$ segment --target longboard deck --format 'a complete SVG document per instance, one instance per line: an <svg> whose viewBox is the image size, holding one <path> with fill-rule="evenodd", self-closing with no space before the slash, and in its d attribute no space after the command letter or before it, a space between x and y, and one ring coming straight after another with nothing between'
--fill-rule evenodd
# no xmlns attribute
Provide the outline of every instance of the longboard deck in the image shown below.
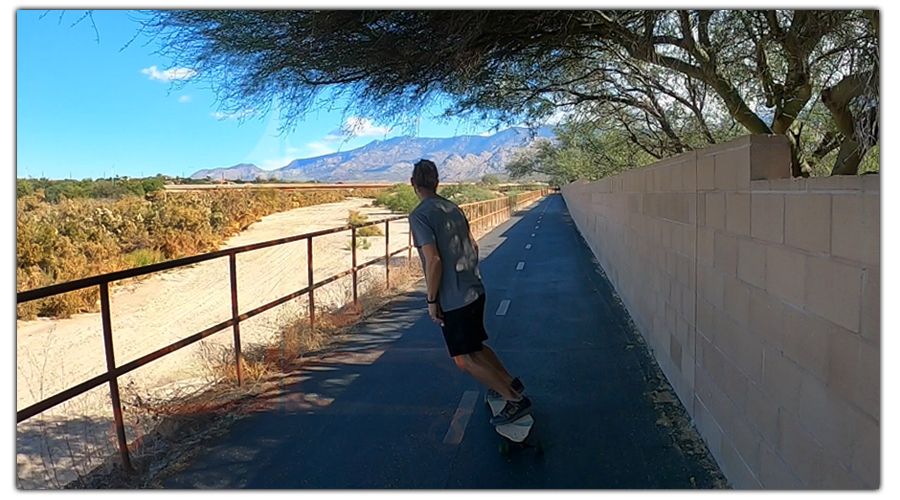
<svg viewBox="0 0 900 500"><path fill-rule="evenodd" d="M521 443L526 440L534 424L534 418L530 415L526 415L513 422L495 427L497 433L515 443ZM502 410L506 403L503 398L496 398L488 397L487 401L491 409L493 416L497 416Z"/></svg>

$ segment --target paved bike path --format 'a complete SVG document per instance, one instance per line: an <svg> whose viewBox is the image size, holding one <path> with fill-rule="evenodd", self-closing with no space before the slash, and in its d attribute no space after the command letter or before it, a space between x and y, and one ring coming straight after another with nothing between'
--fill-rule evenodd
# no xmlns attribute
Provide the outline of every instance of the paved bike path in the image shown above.
<svg viewBox="0 0 900 500"><path fill-rule="evenodd" d="M356 327L354 339L330 356L303 363L302 380L287 386L286 394L272 401L269 409L237 422L227 435L206 445L187 468L162 482L168 488L460 489L519 488L589 489L710 487L713 480L694 456L687 456L674 446L667 430L656 423L659 416L645 393L653 389L647 382L649 354L634 346L633 334L625 327L624 311L612 298L611 289L572 221L561 196L553 194L519 216L514 217L480 240L482 274L487 288L486 323L491 345L512 373L522 378L535 405L535 436L545 444L542 457L529 450L516 450L507 458L497 452L501 439L487 422L490 416L479 384L456 368L446 351L440 331L427 315L423 287Z"/></svg>

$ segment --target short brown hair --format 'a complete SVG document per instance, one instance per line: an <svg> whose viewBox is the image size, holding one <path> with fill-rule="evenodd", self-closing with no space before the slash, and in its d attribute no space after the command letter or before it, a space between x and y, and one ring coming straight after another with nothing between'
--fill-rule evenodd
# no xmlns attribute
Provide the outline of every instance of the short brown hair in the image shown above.
<svg viewBox="0 0 900 500"><path fill-rule="evenodd" d="M418 187L435 191L438 184L438 174L436 166L432 161L426 159L422 159L415 163L412 178L413 183Z"/></svg>

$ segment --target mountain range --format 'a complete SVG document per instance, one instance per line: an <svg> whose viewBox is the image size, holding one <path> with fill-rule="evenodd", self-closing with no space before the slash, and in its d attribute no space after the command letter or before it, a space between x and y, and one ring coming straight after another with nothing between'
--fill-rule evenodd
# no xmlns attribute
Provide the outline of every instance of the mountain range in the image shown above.
<svg viewBox="0 0 900 500"><path fill-rule="evenodd" d="M453 182L478 179L487 174L505 174L506 165L518 151L531 145L539 138L554 138L552 127L543 127L538 129L510 128L488 136L468 135L445 138L425 138L401 136L385 140L376 140L356 149L311 158L294 160L282 168L268 171L251 164L241 163L231 167L199 170L190 177L197 180L202 178L251 181L257 178L297 181L344 182L350 181L387 182L402 182L408 180L415 162L423 158L432 160L437 165L441 180Z"/></svg>

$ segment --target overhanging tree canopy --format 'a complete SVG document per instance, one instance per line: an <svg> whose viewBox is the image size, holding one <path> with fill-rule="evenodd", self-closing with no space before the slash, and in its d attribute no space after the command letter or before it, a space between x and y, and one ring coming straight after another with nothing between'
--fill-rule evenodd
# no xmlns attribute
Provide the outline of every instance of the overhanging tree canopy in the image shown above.
<svg viewBox="0 0 900 500"><path fill-rule="evenodd" d="M831 173L855 173L865 152L877 141L878 79L877 11L694 11L624 10L614 11L153 11L143 27L162 42L162 52L211 82L225 108L233 112L248 108L267 109L277 99L288 127L313 108L319 93L328 88L348 101L347 111L393 123L404 122L438 99L446 102L446 114L511 124L543 120L561 110L613 124L652 157L675 154L729 138L737 131L786 134L794 146L794 175L802 175L833 150L839 150Z"/></svg>

